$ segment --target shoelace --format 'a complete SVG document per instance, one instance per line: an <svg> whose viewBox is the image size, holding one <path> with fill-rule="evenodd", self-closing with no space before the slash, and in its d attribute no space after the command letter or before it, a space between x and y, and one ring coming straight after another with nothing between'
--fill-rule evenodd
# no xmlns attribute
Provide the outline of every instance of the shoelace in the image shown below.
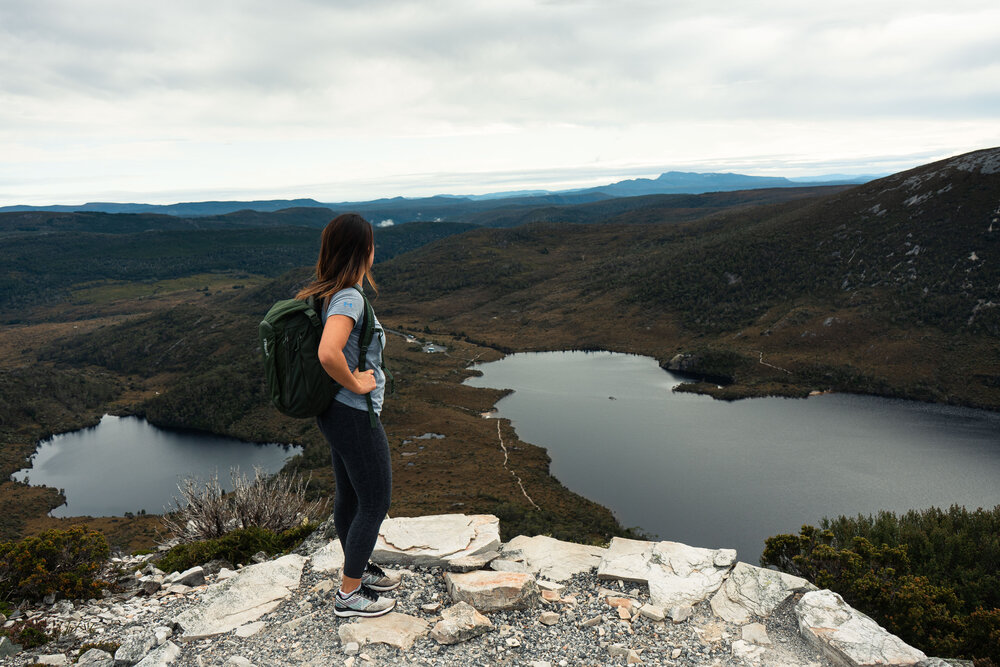
<svg viewBox="0 0 1000 667"><path fill-rule="evenodd" d="M366 598L372 602L376 602L378 598L377 593L366 586L365 585L361 585L356 593Z"/></svg>
<svg viewBox="0 0 1000 667"><path fill-rule="evenodd" d="M369 563L366 567L367 572L374 575L379 578L383 578L387 576L383 570L377 565L373 563Z"/></svg>

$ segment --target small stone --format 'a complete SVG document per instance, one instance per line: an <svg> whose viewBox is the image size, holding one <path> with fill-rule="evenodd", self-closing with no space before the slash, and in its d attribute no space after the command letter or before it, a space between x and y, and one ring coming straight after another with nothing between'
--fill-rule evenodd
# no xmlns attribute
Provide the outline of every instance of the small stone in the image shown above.
<svg viewBox="0 0 1000 667"><path fill-rule="evenodd" d="M194 587L202 585L206 583L205 574L204 569L200 566L196 566L185 571L178 576L176 580L171 583L176 584L181 584L190 587Z"/></svg>
<svg viewBox="0 0 1000 667"><path fill-rule="evenodd" d="M557 592L549 590L541 590L541 598L547 602L559 602L561 595Z"/></svg>
<svg viewBox="0 0 1000 667"><path fill-rule="evenodd" d="M670 608L669 615L673 623L677 624L685 621L689 619L693 613L693 607L690 605L677 605Z"/></svg>
<svg viewBox="0 0 1000 667"><path fill-rule="evenodd" d="M681 655L683 651L679 648L674 648L671 652L671 659L677 660Z"/></svg>
<svg viewBox="0 0 1000 667"><path fill-rule="evenodd" d="M557 612L547 611L542 613L539 617L539 622L545 625L550 626L554 625L560 620L560 616Z"/></svg>
<svg viewBox="0 0 1000 667"><path fill-rule="evenodd" d="M493 624L473 607L466 602L460 602L442 612L442 620L435 625L430 632L430 636L439 643L445 645L450 645L471 639L493 629Z"/></svg>
<svg viewBox="0 0 1000 667"><path fill-rule="evenodd" d="M529 661L529 667L552 667L551 662L547 661Z"/></svg>
<svg viewBox="0 0 1000 667"><path fill-rule="evenodd" d="M356 659L356 658L352 656L353 657L348 657L344 662L344 667L354 667Z"/></svg>
<svg viewBox="0 0 1000 667"><path fill-rule="evenodd" d="M35 662L40 665L65 665L70 664L66 654L51 654L49 655L40 655Z"/></svg>
<svg viewBox="0 0 1000 667"><path fill-rule="evenodd" d="M534 607L539 598L538 588L532 575L524 573L481 571L458 573L446 572L444 576L448 591L453 600L467 602L480 611L493 611L509 609L525 609Z"/></svg>
<svg viewBox="0 0 1000 667"><path fill-rule="evenodd" d="M172 594L183 595L187 593L191 590L191 587L183 584L176 584L172 584L166 588L166 594Z"/></svg>
<svg viewBox="0 0 1000 667"><path fill-rule="evenodd" d="M149 631L139 631L129 635L124 639L114 655L115 664L122 664L133 665L141 661L156 645L156 638L153 632Z"/></svg>
<svg viewBox="0 0 1000 667"><path fill-rule="evenodd" d="M617 612L621 620L627 621L631 620L631 614L626 606L617 606Z"/></svg>
<svg viewBox="0 0 1000 667"><path fill-rule="evenodd" d="M320 593L322 594L329 593L335 589L338 585L331 579L325 579L320 581L310 588L310 592L315 593Z"/></svg>
<svg viewBox="0 0 1000 667"><path fill-rule="evenodd" d="M629 651L624 645L616 643L617 644L611 644L608 648L609 654L613 657L627 656Z"/></svg>
<svg viewBox="0 0 1000 667"><path fill-rule="evenodd" d="M599 625L603 620L602 616L599 615L583 621L579 623L579 627L593 627Z"/></svg>
<svg viewBox="0 0 1000 667"><path fill-rule="evenodd" d="M446 567L449 571L458 572L468 572L484 568L492 561L500 556L499 552L495 550L490 551L472 556L467 556L459 558L455 558L447 561Z"/></svg>
<svg viewBox="0 0 1000 667"><path fill-rule="evenodd" d="M139 586L140 590L147 595L152 595L157 592L161 589L161 584L152 579L147 579L149 580L142 581Z"/></svg>
<svg viewBox="0 0 1000 667"><path fill-rule="evenodd" d="M353 656L358 654L360 650L360 645L356 642L351 641L344 645L344 653L349 656Z"/></svg>
<svg viewBox="0 0 1000 667"><path fill-rule="evenodd" d="M438 602L434 602L432 603L428 603L421 605L422 611L433 614L437 613L443 607L442 603Z"/></svg>
<svg viewBox="0 0 1000 667"><path fill-rule="evenodd" d="M44 596L43 599L44 604L49 605L54 605L56 597L55 593L51 593Z"/></svg>
<svg viewBox="0 0 1000 667"><path fill-rule="evenodd" d="M547 590L551 591L560 592L567 587L563 584L544 579L538 579L536 582L538 586L541 590Z"/></svg>
<svg viewBox="0 0 1000 667"><path fill-rule="evenodd" d="M240 656L230 656L224 664L224 667L253 667L253 663L248 659L244 657Z"/></svg>
<svg viewBox="0 0 1000 667"><path fill-rule="evenodd" d="M762 646L770 646L772 643L767 634L765 626L759 623L751 623L753 624L744 625L741 630L743 640L750 643Z"/></svg>
<svg viewBox="0 0 1000 667"><path fill-rule="evenodd" d="M653 604L644 604L639 610L639 615L647 618L652 621L662 621L665 617L663 614L663 609Z"/></svg>
<svg viewBox="0 0 1000 667"><path fill-rule="evenodd" d="M622 608L624 607L627 611L631 611L633 607L634 602L632 599L623 597L608 597L607 602L611 607Z"/></svg>
<svg viewBox="0 0 1000 667"><path fill-rule="evenodd" d="M643 664L643 663L638 653L633 649L629 649L627 656L627 664Z"/></svg>
<svg viewBox="0 0 1000 667"><path fill-rule="evenodd" d="M506 646L514 648L521 645L520 641L515 637L509 637L505 639Z"/></svg>

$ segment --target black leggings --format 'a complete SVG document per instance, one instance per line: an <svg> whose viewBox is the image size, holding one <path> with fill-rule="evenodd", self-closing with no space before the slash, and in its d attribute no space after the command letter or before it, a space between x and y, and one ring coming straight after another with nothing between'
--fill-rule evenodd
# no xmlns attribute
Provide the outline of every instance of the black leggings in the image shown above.
<svg viewBox="0 0 1000 667"><path fill-rule="evenodd" d="M389 449L385 433L380 421L375 429L371 427L368 413L333 400L330 405L317 419L318 425L330 446L336 484L333 516L336 529L345 554L344 577L360 578L375 546L381 524L389 508L391 497L391 467Z"/></svg>

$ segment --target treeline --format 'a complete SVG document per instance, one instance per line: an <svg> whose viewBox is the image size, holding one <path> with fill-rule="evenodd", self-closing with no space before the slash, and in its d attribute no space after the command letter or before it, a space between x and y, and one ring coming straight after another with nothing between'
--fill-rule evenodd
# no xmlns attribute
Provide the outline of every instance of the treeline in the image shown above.
<svg viewBox="0 0 1000 667"><path fill-rule="evenodd" d="M884 511L875 516L842 517L821 520L819 528L804 525L799 535L779 535L767 539L761 563L806 578L822 588L829 588L841 594L848 603L866 613L890 631L929 654L944 657L991 659L1000 663L1000 505L990 510L953 506L946 511L938 508L908 512L900 516Z"/></svg>

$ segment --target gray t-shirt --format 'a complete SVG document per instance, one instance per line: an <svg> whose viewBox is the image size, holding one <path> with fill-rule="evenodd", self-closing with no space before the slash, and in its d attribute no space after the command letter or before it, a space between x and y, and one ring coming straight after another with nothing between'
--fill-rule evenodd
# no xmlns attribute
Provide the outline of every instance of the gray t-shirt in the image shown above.
<svg viewBox="0 0 1000 667"><path fill-rule="evenodd" d="M323 318L324 324L330 315L345 315L353 319L355 323L343 352L348 365L352 371L357 368L360 351L360 342L364 312L364 299L354 287L338 291L331 297ZM370 393L375 414L380 414L385 390L385 375L381 368L382 362L382 352L385 346L386 336L377 318L374 317L373 324L374 328L372 340L366 358L365 370L373 369L377 387ZM351 407L367 412L368 408L365 396L353 392L343 387L334 398L340 402Z"/></svg>

